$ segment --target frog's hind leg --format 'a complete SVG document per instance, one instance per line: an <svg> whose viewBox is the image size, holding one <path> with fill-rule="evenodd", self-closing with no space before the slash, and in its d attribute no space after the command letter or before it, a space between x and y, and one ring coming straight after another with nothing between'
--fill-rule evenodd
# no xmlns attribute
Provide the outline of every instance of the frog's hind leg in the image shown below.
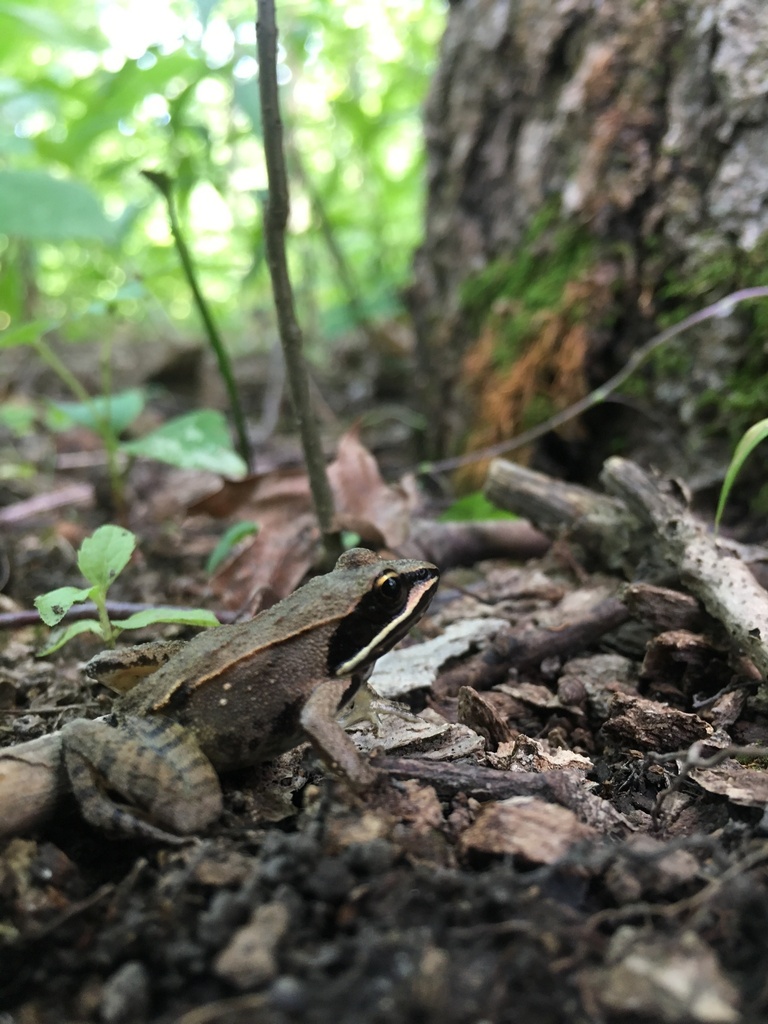
<svg viewBox="0 0 768 1024"><path fill-rule="evenodd" d="M159 716L147 718L130 717L113 726L104 720L79 720L69 723L62 731L64 759L71 784L84 816L94 826L113 832L167 842L203 829L221 814L222 796L217 775L191 734L177 723Z"/></svg>

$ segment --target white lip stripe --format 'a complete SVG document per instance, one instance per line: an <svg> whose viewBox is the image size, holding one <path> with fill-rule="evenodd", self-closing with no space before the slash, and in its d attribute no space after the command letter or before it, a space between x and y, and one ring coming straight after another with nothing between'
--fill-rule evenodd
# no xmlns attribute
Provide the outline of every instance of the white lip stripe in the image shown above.
<svg viewBox="0 0 768 1024"><path fill-rule="evenodd" d="M369 654L376 647L400 625L411 617L415 608L426 593L436 586L439 579L435 577L415 585L412 589L407 603L400 615L388 622L386 626L373 638L369 644L347 661L340 665L336 671L337 676L349 675Z"/></svg>

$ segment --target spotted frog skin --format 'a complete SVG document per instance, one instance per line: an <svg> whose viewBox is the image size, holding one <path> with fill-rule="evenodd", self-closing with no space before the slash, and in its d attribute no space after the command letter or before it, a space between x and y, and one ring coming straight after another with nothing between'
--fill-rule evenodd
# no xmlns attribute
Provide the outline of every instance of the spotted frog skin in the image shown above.
<svg viewBox="0 0 768 1024"><path fill-rule="evenodd" d="M316 578L249 622L214 628L171 650L165 662L117 698L112 714L103 719L72 721L62 731L63 756L71 784L85 818L95 826L114 832L169 842L208 827L221 813L222 795L217 772L245 767L274 757L309 739L323 760L357 790L370 786L377 777L335 718L367 677L376 658L394 646L423 614L437 589L439 574L435 565L415 560L383 560L365 549L353 549L342 555L332 572ZM95 669L114 668L114 651L95 659ZM133 659L145 660L142 647L134 649ZM129 686L124 677L114 687L123 691Z"/></svg>

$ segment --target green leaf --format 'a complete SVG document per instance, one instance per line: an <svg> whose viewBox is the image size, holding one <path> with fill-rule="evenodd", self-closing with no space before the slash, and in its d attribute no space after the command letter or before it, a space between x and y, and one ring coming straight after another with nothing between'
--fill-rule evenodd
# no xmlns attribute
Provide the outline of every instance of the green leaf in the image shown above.
<svg viewBox="0 0 768 1024"><path fill-rule="evenodd" d="M104 594L112 582L128 563L137 542L134 534L124 528L108 524L97 529L91 536L83 541L78 556L78 566L83 575Z"/></svg>
<svg viewBox="0 0 768 1024"><path fill-rule="evenodd" d="M32 241L58 241L78 239L110 243L114 236L113 225L106 217L98 200L93 192L80 182L59 179L40 171L22 171L0 170L0 232Z"/></svg>
<svg viewBox="0 0 768 1024"><path fill-rule="evenodd" d="M10 400L0 407L0 424L11 432L14 436L23 437L30 433L37 418L37 411L34 405L25 402Z"/></svg>
<svg viewBox="0 0 768 1024"><path fill-rule="evenodd" d="M220 538L208 559L206 565L206 571L211 574L224 560L235 546L243 539L258 532L258 524L252 522L244 521L234 524L228 528Z"/></svg>
<svg viewBox="0 0 768 1024"><path fill-rule="evenodd" d="M105 423L109 424L113 434L121 434L140 414L146 405L146 394L142 388L133 388L108 396L94 396L89 403L60 401L52 401L48 404L63 416L51 423L54 430L66 429L74 423L88 428L98 433L103 433Z"/></svg>
<svg viewBox="0 0 768 1024"><path fill-rule="evenodd" d="M212 612L202 609L155 608L145 610L134 614L123 620L117 620L112 623L114 628L119 630L144 628L159 623L171 623L210 628L221 624Z"/></svg>
<svg viewBox="0 0 768 1024"><path fill-rule="evenodd" d="M46 319L33 321L10 328L0 333L0 348L9 348L24 345L34 344L46 333L60 326L60 321Z"/></svg>
<svg viewBox="0 0 768 1024"><path fill-rule="evenodd" d="M91 588L78 588L66 586L51 591L36 598L34 603L44 623L49 626L55 626L64 616L74 603L86 601L91 598Z"/></svg>
<svg viewBox="0 0 768 1024"><path fill-rule="evenodd" d="M43 4L0 2L0 25L7 31L7 22L11 22L26 31L38 46L44 40L58 46L66 45L74 49L99 49L103 41L96 29L82 29L75 26L73 17L62 18Z"/></svg>
<svg viewBox="0 0 768 1024"><path fill-rule="evenodd" d="M482 492L478 491L466 495L458 499L444 512L439 517L440 521L481 521L505 519L518 519L516 515L500 509L489 501Z"/></svg>
<svg viewBox="0 0 768 1024"><path fill-rule="evenodd" d="M42 657L53 653L74 637L86 632L94 633L104 640L99 620L86 619L71 623L61 630L56 630L50 635L48 644L38 652L37 656Z"/></svg>
<svg viewBox="0 0 768 1024"><path fill-rule="evenodd" d="M768 418L755 424L747 430L736 446L725 476L721 489L715 519L715 528L718 529L727 500L736 478L747 458L757 446L760 443L768 437Z"/></svg>
<svg viewBox="0 0 768 1024"><path fill-rule="evenodd" d="M156 430L135 441L122 444L119 449L129 454L162 461L182 468L206 470L231 479L241 479L247 472L247 465L233 449L226 422L222 414L212 410L201 410L171 420Z"/></svg>

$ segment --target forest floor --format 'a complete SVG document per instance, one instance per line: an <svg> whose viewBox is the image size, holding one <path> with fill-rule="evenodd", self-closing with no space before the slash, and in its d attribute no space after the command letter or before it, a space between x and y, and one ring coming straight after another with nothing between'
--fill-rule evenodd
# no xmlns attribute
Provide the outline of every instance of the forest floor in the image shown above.
<svg viewBox="0 0 768 1024"><path fill-rule="evenodd" d="M499 558L444 572L438 596L395 672L394 694L426 723L421 733L385 721L382 734L357 726L358 741L389 778L386 786L358 797L330 777L306 746L275 764L224 778L225 813L206 835L177 847L110 839L84 824L71 797L29 834L7 839L0 852L0 1020L22 1024L69 1022L388 1024L396 1022L702 1022L765 1021L768 1013L768 773L759 758L736 758L734 747L768 744L768 706L758 676L681 586L651 588L628 602L623 581L581 558L579 550L559 540L543 556L521 563ZM4 746L36 738L74 718L108 710L110 697L81 676L95 643L80 640L45 661L34 657L42 638L37 628L22 626L4 632L0 654L0 735ZM140 550L112 596L151 604L216 604L200 566L221 528L167 513L132 515ZM73 548L101 519L94 507L5 519L6 554L10 567L4 612L30 607L36 594L62 584L79 585ZM178 478L156 468L144 483L144 493L178 493Z"/></svg>

